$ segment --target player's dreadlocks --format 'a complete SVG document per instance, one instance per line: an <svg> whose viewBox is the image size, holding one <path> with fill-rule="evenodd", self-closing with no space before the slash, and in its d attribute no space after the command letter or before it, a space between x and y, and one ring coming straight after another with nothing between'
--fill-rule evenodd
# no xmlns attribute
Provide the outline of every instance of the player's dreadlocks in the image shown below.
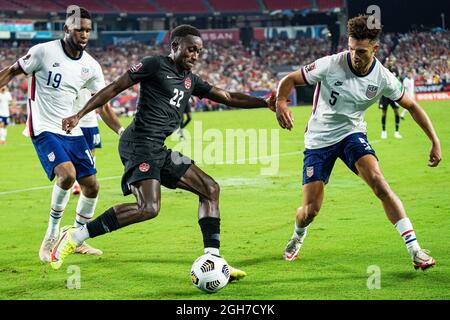
<svg viewBox="0 0 450 320"><path fill-rule="evenodd" d="M348 35L353 38L357 40L361 40L368 39L371 41L378 41L382 30L381 24L378 28L370 28L369 24L371 24L368 20L370 16L366 15L360 15L349 20L347 25L348 29Z"/></svg>
<svg viewBox="0 0 450 320"><path fill-rule="evenodd" d="M190 25L181 25L177 27L172 30L170 38L170 42L172 42L177 38L182 38L187 36L190 35L201 37L201 35L198 29Z"/></svg>

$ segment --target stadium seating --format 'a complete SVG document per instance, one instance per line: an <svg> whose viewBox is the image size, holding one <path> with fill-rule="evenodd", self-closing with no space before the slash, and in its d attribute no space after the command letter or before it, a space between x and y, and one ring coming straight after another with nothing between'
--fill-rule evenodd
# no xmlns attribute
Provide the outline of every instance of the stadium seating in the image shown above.
<svg viewBox="0 0 450 320"><path fill-rule="evenodd" d="M290 9L299 10L307 9L312 7L311 1L309 0L264 0L265 6L266 4L267 9L271 11L276 10Z"/></svg>
<svg viewBox="0 0 450 320"><path fill-rule="evenodd" d="M101 0L75 0L77 1L71 0L58 0L54 2L60 3L63 8L67 8L70 4L71 5L75 4L81 7L85 7L89 11L95 13L105 13L114 12L115 10Z"/></svg>
<svg viewBox="0 0 450 320"><path fill-rule="evenodd" d="M318 5L319 11L327 11L334 8L342 8L344 5L343 0L316 0Z"/></svg>
<svg viewBox="0 0 450 320"><path fill-rule="evenodd" d="M10 1L4 0L0 0L0 10L3 11L13 11L22 10L26 9L26 6L22 6L22 5L14 3Z"/></svg>
<svg viewBox="0 0 450 320"><path fill-rule="evenodd" d="M32 2L28 0L14 0L15 3L24 7L28 9L26 10L39 12L43 11L50 12L64 12L66 7L60 4L55 1L48 0L44 0L34 1Z"/></svg>
<svg viewBox="0 0 450 320"><path fill-rule="evenodd" d="M326 11L336 7L340 7L344 6L344 0L239 0L142 0L128 1L118 0L79 0L75 1L69 0L37 0L33 1L21 0L0 0L0 10L5 11L15 11L19 10L41 12L64 12L67 6L75 3L80 6L86 7L90 12L97 13L116 13L123 12L140 14L151 13L198 13L202 14L210 12L210 8L217 12L230 13L237 12L258 13L263 11L264 7L269 11L289 9L296 10L300 10L312 8L316 3L320 11Z"/></svg>
<svg viewBox="0 0 450 320"><path fill-rule="evenodd" d="M114 11L133 13L157 13L158 11L157 9L146 0L136 0L128 2L127 1L119 0L109 0L108 3L115 9L117 10Z"/></svg>
<svg viewBox="0 0 450 320"><path fill-rule="evenodd" d="M244 0L246 1L240 0L209 0L209 2L212 6L216 12L261 12L263 8L261 8L256 0Z"/></svg>
<svg viewBox="0 0 450 320"><path fill-rule="evenodd" d="M209 11L207 7L204 2L205 1L199 0L186 0L182 1L176 0L159 0L157 2L160 8L164 9L164 11L174 13L208 13Z"/></svg>

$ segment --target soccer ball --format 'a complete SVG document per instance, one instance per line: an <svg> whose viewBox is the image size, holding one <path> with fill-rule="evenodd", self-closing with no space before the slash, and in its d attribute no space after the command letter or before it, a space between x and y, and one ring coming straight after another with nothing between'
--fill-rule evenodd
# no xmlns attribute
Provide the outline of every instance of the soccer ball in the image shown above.
<svg viewBox="0 0 450 320"><path fill-rule="evenodd" d="M230 274L229 265L222 257L214 255L208 253L203 255L196 259L192 266L191 271L191 279L194 285L199 289L205 292L210 293L214 293L226 286L229 280Z"/></svg>

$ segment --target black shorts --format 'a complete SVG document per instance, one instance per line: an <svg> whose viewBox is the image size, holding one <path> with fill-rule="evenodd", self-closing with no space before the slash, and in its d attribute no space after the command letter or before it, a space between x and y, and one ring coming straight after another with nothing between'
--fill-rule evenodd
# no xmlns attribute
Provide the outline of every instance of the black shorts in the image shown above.
<svg viewBox="0 0 450 320"><path fill-rule="evenodd" d="M386 97L382 96L380 100L379 107L379 108L383 110L387 110L390 104L393 109L397 109L399 108L398 104L394 101Z"/></svg>
<svg viewBox="0 0 450 320"><path fill-rule="evenodd" d="M156 179L164 186L171 189L175 189L180 179L194 162L189 158L176 151L169 149L161 143L150 141L139 142L133 141L123 141L121 140L119 144L119 152L121 160L125 167L121 185L124 196L131 194L130 186L139 181L151 179Z"/></svg>

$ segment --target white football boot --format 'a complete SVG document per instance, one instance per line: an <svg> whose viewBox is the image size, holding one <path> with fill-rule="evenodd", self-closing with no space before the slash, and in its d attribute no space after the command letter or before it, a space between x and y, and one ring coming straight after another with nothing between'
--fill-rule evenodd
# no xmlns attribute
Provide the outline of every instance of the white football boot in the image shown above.
<svg viewBox="0 0 450 320"><path fill-rule="evenodd" d="M299 252L302 245L302 241L300 239L296 238L291 238L293 239L290 239L286 246L284 254L284 256L283 256L286 261L292 261L297 259L298 255Z"/></svg>
<svg viewBox="0 0 450 320"><path fill-rule="evenodd" d="M416 252L413 259L413 265L416 270L420 268L424 271L425 270L429 268L434 266L436 263L435 259L433 258L429 255L429 251L424 249L421 249L417 251Z"/></svg>

